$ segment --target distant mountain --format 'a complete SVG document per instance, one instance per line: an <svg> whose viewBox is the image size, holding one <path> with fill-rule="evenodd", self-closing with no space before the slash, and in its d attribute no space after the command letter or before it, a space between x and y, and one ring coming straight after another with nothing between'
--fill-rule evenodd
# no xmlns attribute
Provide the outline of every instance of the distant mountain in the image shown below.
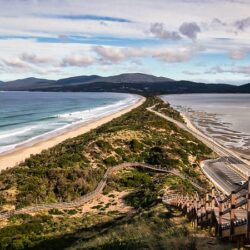
<svg viewBox="0 0 250 250"><path fill-rule="evenodd" d="M114 75L116 76L103 77L96 75L84 76L80 76L62 79L57 81L57 84L61 86L70 85L76 85L92 83L100 83L98 82L107 83L147 83L162 82L175 81L173 80L168 78L162 77L156 77L156 76L139 73L125 73L127 74Z"/></svg>
<svg viewBox="0 0 250 250"><path fill-rule="evenodd" d="M171 82L175 80L163 77L158 77L151 75L139 73L125 73L127 74L123 74L107 77L102 77L98 78L91 82L98 82L117 83L145 83L164 82Z"/></svg>
<svg viewBox="0 0 250 250"><path fill-rule="evenodd" d="M54 88L47 89L46 91L62 91L85 92L111 92L132 93L149 95L154 94L171 94L194 93L236 93L240 92L237 86L225 84L211 84L199 83L188 81L173 81L151 82L136 82L138 83L124 82L120 83L114 82L106 82L100 81L100 82L80 84L78 85L66 86ZM244 89L244 93L250 93L250 90Z"/></svg>
<svg viewBox="0 0 250 250"><path fill-rule="evenodd" d="M245 84L238 87L239 93L250 93L250 83L246 84Z"/></svg>
<svg viewBox="0 0 250 250"><path fill-rule="evenodd" d="M79 84L89 83L102 78L103 77L101 77L97 75L91 75L89 76L79 76L67 78L58 80L57 82L56 80L56 84L60 86L70 85Z"/></svg>
<svg viewBox="0 0 250 250"><path fill-rule="evenodd" d="M47 88L54 88L86 84L102 82L111 83L142 83L165 82L172 81L174 80L162 77L158 77L150 75L138 73L133 74L129 73L127 74L122 74L114 76L106 77L102 77L97 75L83 76L72 77L58 80L56 81L52 80L40 79L32 77L31 78L21 79L13 81L6 82L0 85L0 90L18 90L16 91L25 90L35 90L39 89L39 90Z"/></svg>
<svg viewBox="0 0 250 250"><path fill-rule="evenodd" d="M33 78L35 77L32 77L24 79L20 79L13 81L5 82L1 84L0 85L0 90L17 91L28 90L32 90L44 88L47 88L55 86L57 86L53 84L57 81L43 79Z"/></svg>
<svg viewBox="0 0 250 250"><path fill-rule="evenodd" d="M238 86L226 84L208 84L189 81L177 81L168 78L138 73L129 73L106 77L103 77L96 75L72 77L58 80L56 81L43 79L31 78L23 79L4 83L0 83L0 90L15 90L19 91L23 90L36 91L67 91L80 92L78 91L87 92L115 92L134 93L147 95L156 94L170 94L193 93L250 93L250 83L244 85Z"/></svg>

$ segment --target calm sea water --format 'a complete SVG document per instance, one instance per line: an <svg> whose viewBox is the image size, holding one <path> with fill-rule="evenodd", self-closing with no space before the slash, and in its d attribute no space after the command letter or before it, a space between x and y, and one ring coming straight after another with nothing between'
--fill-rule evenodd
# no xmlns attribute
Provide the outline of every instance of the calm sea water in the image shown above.
<svg viewBox="0 0 250 250"><path fill-rule="evenodd" d="M0 153L13 149L17 146L22 144L49 137L54 135L59 134L68 129L72 126L97 119L120 110L133 104L138 100L138 96L127 94L105 93L53 93L31 92L0 92Z"/></svg>
<svg viewBox="0 0 250 250"><path fill-rule="evenodd" d="M250 94L187 94L185 95L171 95L163 96L163 99L168 101L173 106L180 111L186 113L197 127L206 132L223 141L225 145L246 149L250 150Z"/></svg>

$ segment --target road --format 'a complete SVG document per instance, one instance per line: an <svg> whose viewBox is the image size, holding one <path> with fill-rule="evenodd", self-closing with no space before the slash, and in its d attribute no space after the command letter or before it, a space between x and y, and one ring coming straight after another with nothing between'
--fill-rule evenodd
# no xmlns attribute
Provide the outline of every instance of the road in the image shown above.
<svg viewBox="0 0 250 250"><path fill-rule="evenodd" d="M246 180L250 173L250 166L246 162L233 152L219 144L201 132L191 127L189 127L185 124L178 121L159 112L154 110L154 106L147 108L147 110L175 124L180 128L190 133L195 137L206 145L219 155L220 157L219 159L211 161L205 161L202 168L204 172L211 181L222 191L227 194L232 193L230 192L239 186L235 184L245 180Z"/></svg>
<svg viewBox="0 0 250 250"><path fill-rule="evenodd" d="M240 184L235 184L241 182L245 180L244 178L235 171L232 170L227 164L225 157L221 157L221 158L214 160L208 160L204 162L201 166L201 167L203 171L212 182L224 193L228 195L234 190L238 188Z"/></svg>

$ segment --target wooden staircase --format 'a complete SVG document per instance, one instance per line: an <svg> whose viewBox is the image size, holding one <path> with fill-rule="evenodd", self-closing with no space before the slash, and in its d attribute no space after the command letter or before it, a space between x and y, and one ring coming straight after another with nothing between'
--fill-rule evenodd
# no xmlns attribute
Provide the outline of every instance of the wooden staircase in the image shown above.
<svg viewBox="0 0 250 250"><path fill-rule="evenodd" d="M238 241L246 243L250 243L250 176L248 181L234 191L228 196L223 195L219 190L214 187L208 192L204 193L203 195L199 195L197 192L192 195L168 194L163 197L163 202L169 205L174 206L183 212L192 223L197 227L206 227L215 228L216 235L221 239L228 239L232 241Z"/></svg>

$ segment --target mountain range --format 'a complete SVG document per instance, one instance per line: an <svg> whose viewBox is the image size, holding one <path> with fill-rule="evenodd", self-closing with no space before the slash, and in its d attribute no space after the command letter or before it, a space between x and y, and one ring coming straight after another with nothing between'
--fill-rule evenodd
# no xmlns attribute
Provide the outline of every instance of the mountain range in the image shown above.
<svg viewBox="0 0 250 250"><path fill-rule="evenodd" d="M6 82L0 82L0 90L3 91L70 91L77 92L81 91L88 92L116 92L133 93L149 95L152 94L161 94L196 93L250 93L250 83L238 86L227 84L210 84L188 81L182 80L178 81L168 78L138 73L129 73L105 77L96 75L71 77L58 80L52 80L33 78L34 77Z"/></svg>

